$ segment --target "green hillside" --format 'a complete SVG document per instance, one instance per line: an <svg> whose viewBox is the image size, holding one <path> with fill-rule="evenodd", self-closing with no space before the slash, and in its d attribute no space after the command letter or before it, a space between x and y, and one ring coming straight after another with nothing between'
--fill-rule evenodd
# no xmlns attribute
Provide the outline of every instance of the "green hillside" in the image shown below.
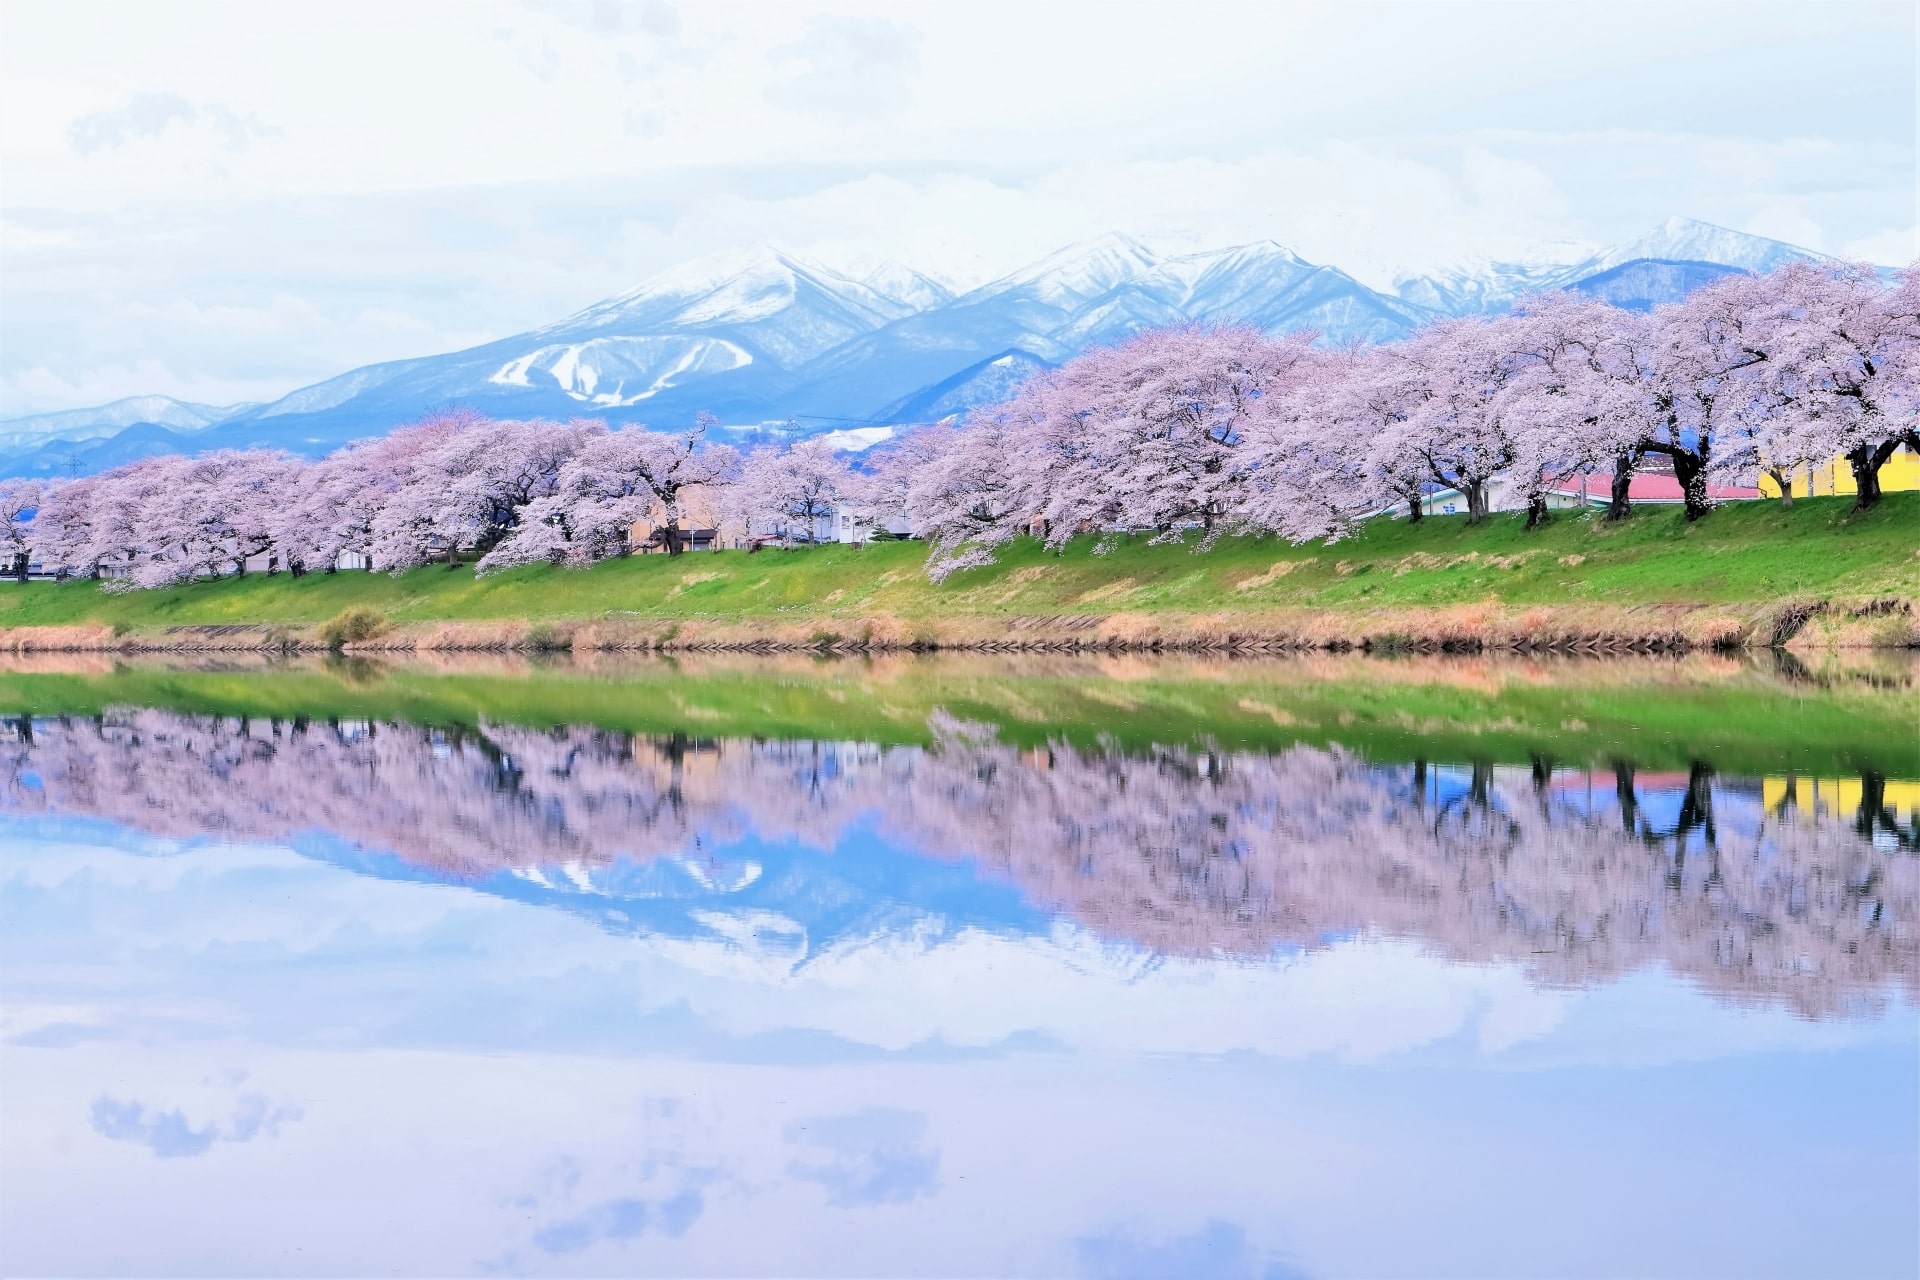
<svg viewBox="0 0 1920 1280"><path fill-rule="evenodd" d="M635 557L576 571L535 567L476 578L470 567L430 567L397 577L364 573L252 576L155 591L110 593L94 582L0 586L0 628L101 622L124 632L188 625L264 624L312 628L351 606L367 606L394 623L452 620L838 620L1178 612L1228 614L1290 609L1345 610L1470 604L1615 606L1757 604L1800 598L1920 597L1920 493L1899 493L1861 514L1845 498L1802 500L1789 512L1768 501L1730 505L1689 526L1677 510L1644 510L1622 525L1607 525L1595 515L1563 513L1543 531L1527 532L1519 515L1501 515L1473 528L1461 517L1432 518L1417 525L1377 519L1340 544L1295 546L1268 538L1226 538L1206 554L1134 538L1102 557L1084 540L1055 555L1030 540L1003 549L998 564L933 585L922 571L927 549L920 543Z"/></svg>

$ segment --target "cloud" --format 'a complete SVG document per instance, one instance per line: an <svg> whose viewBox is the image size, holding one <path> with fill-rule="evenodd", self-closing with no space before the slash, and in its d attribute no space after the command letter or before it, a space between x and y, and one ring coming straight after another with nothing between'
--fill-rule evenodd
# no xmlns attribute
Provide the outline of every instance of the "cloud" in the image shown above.
<svg viewBox="0 0 1920 1280"><path fill-rule="evenodd" d="M191 125L200 124L230 151L244 150L254 138L275 136L279 131L261 123L257 118L218 104L196 105L175 92L138 91L120 106L77 118L69 128L69 141L75 153L86 156L101 150L118 148L136 139L160 138L173 124Z"/></svg>
<svg viewBox="0 0 1920 1280"><path fill-rule="evenodd" d="M823 1161L794 1161L787 1166L790 1176L815 1183L826 1189L828 1204L840 1208L903 1204L939 1191L939 1152L925 1146L926 1115L894 1108L871 1107L849 1115L817 1117L791 1125L785 1134L789 1142L819 1148L831 1154Z"/></svg>
<svg viewBox="0 0 1920 1280"><path fill-rule="evenodd" d="M1920 258L1920 225L1903 228L1891 228L1876 234L1848 241L1840 247L1839 256L1854 260L1862 260L1882 265L1905 266Z"/></svg>
<svg viewBox="0 0 1920 1280"><path fill-rule="evenodd" d="M95 1132L111 1140L132 1142L148 1146L156 1156L166 1158L201 1155L211 1148L218 1135L217 1127L211 1124L199 1129L193 1128L180 1110L160 1111L136 1102L124 1102L103 1096L93 1102L91 1122Z"/></svg>
<svg viewBox="0 0 1920 1280"><path fill-rule="evenodd" d="M764 97L769 104L832 117L854 117L898 112L908 104L919 67L920 33L908 26L876 18L817 17L809 25L808 32L800 41L771 51L775 66L798 64L799 70L786 79L767 86Z"/></svg>
<svg viewBox="0 0 1920 1280"><path fill-rule="evenodd" d="M159 1158L193 1157L205 1154L217 1142L245 1143L260 1135L274 1136L282 1123L301 1118L301 1109L283 1104L277 1105L263 1095L249 1093L238 1098L231 1119L224 1128L216 1121L195 1127L181 1109L162 1110L137 1101L124 1101L103 1095L91 1104L91 1125L94 1131L109 1140L130 1142L148 1147Z"/></svg>
<svg viewBox="0 0 1920 1280"><path fill-rule="evenodd" d="M1742 229L1749 233L1820 251L1825 249L1824 234L1820 224L1799 208L1788 205L1771 205L1760 210L1748 219Z"/></svg>
<svg viewBox="0 0 1920 1280"><path fill-rule="evenodd" d="M1103 1235L1085 1237L1076 1242L1076 1252L1084 1276L1101 1278L1180 1276L1198 1280L1302 1280L1304 1273L1273 1257L1261 1255L1249 1246L1244 1229L1239 1224L1215 1220L1193 1233L1160 1240L1144 1240L1125 1230Z"/></svg>
<svg viewBox="0 0 1920 1280"><path fill-rule="evenodd" d="M528 0L527 8L596 36L615 36L633 33L669 40L678 38L681 25L677 6L662 0Z"/></svg>
<svg viewBox="0 0 1920 1280"><path fill-rule="evenodd" d="M700 1217L705 1208L704 1193L693 1187L665 1200L651 1201L633 1197L612 1199L594 1206L577 1215L549 1225L535 1234L533 1243L548 1254L569 1254L581 1252L596 1244L611 1241L628 1241L651 1233L678 1238Z"/></svg>
<svg viewBox="0 0 1920 1280"><path fill-rule="evenodd" d="M72 124L69 136L73 149L83 155L107 148L120 147L133 138L158 138L175 121L191 122L199 116L196 108L179 94L154 91L143 91L133 94L122 106L81 117Z"/></svg>

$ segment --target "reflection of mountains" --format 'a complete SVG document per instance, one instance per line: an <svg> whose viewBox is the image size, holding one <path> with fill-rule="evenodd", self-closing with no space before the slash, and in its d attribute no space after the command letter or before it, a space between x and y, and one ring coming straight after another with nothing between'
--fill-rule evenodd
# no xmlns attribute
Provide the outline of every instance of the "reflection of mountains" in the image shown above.
<svg viewBox="0 0 1920 1280"><path fill-rule="evenodd" d="M1541 982L1586 983L1657 961L1725 996L1779 999L1816 1015L1893 987L1920 990L1920 817L1896 814L1885 782L1864 778L1843 797L1833 784L1724 782L1700 766L1685 776L1635 779L1633 773L1371 765L1347 753L1299 747L1273 755L1168 750L1136 755L1013 750L973 727L945 722L929 749L804 742L649 740L590 730L449 732L403 725L245 721L140 710L95 720L10 720L3 787L9 807L90 814L162 834L269 838L322 829L440 874L476 878L515 873L524 884L656 897L665 891L650 865L667 855L695 875L704 906L739 901L753 869L696 866L681 855L750 834L830 848L849 827L869 821L891 838L944 859L971 858L1041 908L1067 915L1105 937L1171 953L1252 955L1365 930L1417 939L1455 959L1520 962ZM875 892L919 893L911 879ZM840 926L874 911L838 911Z"/></svg>

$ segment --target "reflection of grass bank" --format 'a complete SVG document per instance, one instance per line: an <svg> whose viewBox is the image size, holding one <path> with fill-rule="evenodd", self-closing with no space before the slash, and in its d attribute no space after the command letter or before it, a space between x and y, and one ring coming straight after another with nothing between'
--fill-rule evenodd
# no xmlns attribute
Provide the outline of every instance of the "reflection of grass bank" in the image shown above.
<svg viewBox="0 0 1920 1280"><path fill-rule="evenodd" d="M1230 750L1341 743L1383 760L1431 759L1602 765L1621 758L1647 769L1680 768L1697 761L1730 773L1877 773L1920 779L1920 671L1912 658L1889 656L1849 672L1825 674L1735 658L1649 659L1592 662L1334 657L1249 661L1135 658L1005 658L897 655L873 660L646 659L379 663L360 658L214 671L115 663L82 655L0 675L0 711L85 715L113 706L141 706L249 717L401 720L439 724L591 725L635 733L921 742L935 713L996 725L1003 740L1026 746L1111 739L1125 746L1215 744Z"/></svg>
<svg viewBox="0 0 1920 1280"><path fill-rule="evenodd" d="M1205 556L1135 540L1104 557L1083 542L1056 557L1027 541L1004 550L1000 564L934 585L920 571L926 548L916 544L614 561L583 572L530 568L476 580L468 569L427 568L397 578L362 573L248 578L160 591L107 595L94 583L0 586L0 627L91 627L67 640L108 645L162 641L167 627L253 628L245 633L176 635L171 643L265 647L291 642L324 645L324 624L362 608L394 628L386 643L448 645L532 645L534 639L576 646L740 643L764 636L797 646L870 643L1149 642L1259 634L1396 641L1501 630L1554 634L1685 635L1698 645L1733 626L1761 644L1771 639L1774 620L1790 602L1920 598L1920 493L1902 493L1862 515L1841 499L1806 499L1787 512L1770 503L1737 504L1689 526L1676 511L1644 511L1622 526L1565 514L1544 530L1527 534L1516 515L1469 529L1462 518L1371 522L1351 540L1331 547L1228 538ZM1859 642L1909 643L1914 619L1901 611L1848 622L1845 610L1812 617L1814 632L1837 623Z"/></svg>

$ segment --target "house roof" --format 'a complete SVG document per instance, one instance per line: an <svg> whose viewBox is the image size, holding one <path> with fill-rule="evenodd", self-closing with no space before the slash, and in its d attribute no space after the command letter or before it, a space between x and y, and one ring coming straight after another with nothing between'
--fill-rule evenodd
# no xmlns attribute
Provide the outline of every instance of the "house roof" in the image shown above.
<svg viewBox="0 0 1920 1280"><path fill-rule="evenodd" d="M1629 482L1629 500L1637 502L1682 502L1684 497L1682 487L1673 474L1660 472L1639 472ZM1762 496L1756 487L1709 483L1707 489L1709 499L1714 501L1756 499ZM1586 491L1589 501L1606 501L1610 495L1610 478L1596 475L1589 480ZM1553 485L1552 493L1575 496L1582 492L1578 481L1568 481Z"/></svg>

